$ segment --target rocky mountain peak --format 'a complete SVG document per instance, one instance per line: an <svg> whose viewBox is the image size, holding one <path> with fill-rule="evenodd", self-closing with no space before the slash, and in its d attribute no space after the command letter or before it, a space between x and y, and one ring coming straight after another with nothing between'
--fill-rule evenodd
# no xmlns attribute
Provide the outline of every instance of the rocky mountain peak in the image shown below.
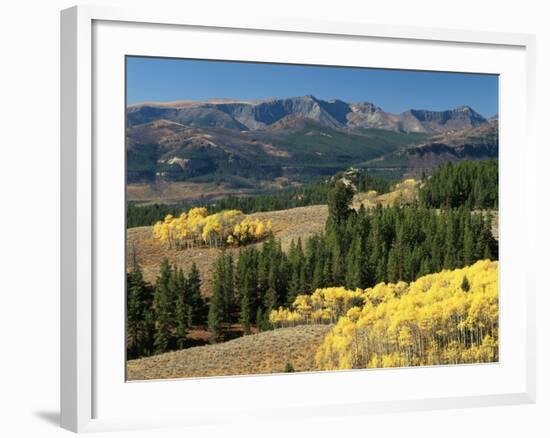
<svg viewBox="0 0 550 438"><path fill-rule="evenodd" d="M442 133L454 130L479 126L489 123L484 117L466 105L443 111L437 111L421 109L411 109L400 114L390 114L371 102L349 103L336 98L327 100L320 99L311 94L301 96L253 100L239 100L213 99L203 102L196 102L177 105L162 104L133 105L128 108L128 121L130 126L160 119L165 119L196 127L229 129L241 131L266 129L285 119L285 126L292 125L290 118L308 119L331 128L349 130L370 128L406 132Z"/></svg>

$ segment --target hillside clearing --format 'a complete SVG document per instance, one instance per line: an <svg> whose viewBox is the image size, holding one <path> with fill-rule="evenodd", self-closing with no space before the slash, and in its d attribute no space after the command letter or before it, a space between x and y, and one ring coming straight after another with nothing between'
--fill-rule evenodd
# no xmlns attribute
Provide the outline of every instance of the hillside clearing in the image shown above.
<svg viewBox="0 0 550 438"><path fill-rule="evenodd" d="M309 325L274 330L246 336L223 343L190 348L140 359L127 361L127 380L134 380L239 375L283 372L287 363L291 364L296 371L315 371L315 354L331 326L327 325Z"/></svg>
<svg viewBox="0 0 550 438"><path fill-rule="evenodd" d="M166 256L171 263L175 264L186 272L190 270L193 263L197 264L203 283L202 293L206 296L210 295L212 274L211 269L215 260L222 250L214 248L194 248L181 250L171 249L152 237L152 227L136 227L127 230L127 267L130 267L135 259L139 263L146 281L154 283L159 272L162 259ZM277 211L251 214L251 218L257 218L263 221L272 220L272 228L275 238L281 240L282 248L286 252L292 240L297 241L300 237L303 242L310 236L323 231L328 214L328 207L324 204ZM237 256L240 248L228 248L225 250ZM254 244L261 246L262 242Z"/></svg>
<svg viewBox="0 0 550 438"><path fill-rule="evenodd" d="M267 190L280 190L288 186L288 180L285 178L276 178L268 182L263 182L256 187L244 187L236 189L229 184L210 182L200 183L196 182L184 181L169 182L160 180L153 183L136 182L127 184L127 199L140 205L145 205L157 203L162 204L175 204L185 202L196 202L198 198L202 201L211 201L229 196L252 196ZM196 196L200 192L200 197Z"/></svg>

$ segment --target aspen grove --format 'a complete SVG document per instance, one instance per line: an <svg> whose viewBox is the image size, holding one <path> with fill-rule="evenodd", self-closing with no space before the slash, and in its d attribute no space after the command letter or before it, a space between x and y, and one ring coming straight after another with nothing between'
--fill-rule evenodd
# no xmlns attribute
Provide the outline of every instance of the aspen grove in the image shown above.
<svg viewBox="0 0 550 438"><path fill-rule="evenodd" d="M225 210L209 215L206 207L198 207L182 213L178 218L168 214L163 221L158 221L153 227L153 236L170 247L174 247L178 249L189 248L206 245L211 248L216 248L228 245L243 245L266 238L271 232L271 222L264 222L258 219L253 219L245 215L239 210Z"/></svg>
<svg viewBox="0 0 550 438"><path fill-rule="evenodd" d="M371 288L351 290L341 287L318 289L311 295L298 295L290 308L280 308L272 311L268 317L275 328L304 324L335 324L324 340L316 355L316 362L320 370L392 367L491 362L498 361L498 261L481 260L468 267L426 275L411 283L380 283Z"/></svg>

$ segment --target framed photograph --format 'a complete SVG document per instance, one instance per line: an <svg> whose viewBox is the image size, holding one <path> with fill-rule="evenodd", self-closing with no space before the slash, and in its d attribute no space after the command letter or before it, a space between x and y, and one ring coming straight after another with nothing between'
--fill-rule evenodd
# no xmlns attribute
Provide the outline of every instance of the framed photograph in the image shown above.
<svg viewBox="0 0 550 438"><path fill-rule="evenodd" d="M220 423L253 417L259 420L424 409L531 403L535 401L533 272L527 256L534 251L535 147L532 130L534 83L534 37L527 35L271 19L233 22L168 12L76 7L61 12L62 157L61 424L70 431L86 431Z"/></svg>

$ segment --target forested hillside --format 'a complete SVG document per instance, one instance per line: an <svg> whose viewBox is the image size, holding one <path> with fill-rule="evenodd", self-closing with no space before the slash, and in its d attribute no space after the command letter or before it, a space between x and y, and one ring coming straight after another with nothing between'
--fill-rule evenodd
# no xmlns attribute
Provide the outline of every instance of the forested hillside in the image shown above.
<svg viewBox="0 0 550 438"><path fill-rule="evenodd" d="M391 182L386 180L374 177L363 171L354 169L351 171L341 172L329 178L299 187L285 189L276 192L251 196L237 196L225 197L207 202L173 205L160 204L140 205L129 203L127 207L127 228L151 225L163 220L168 214L176 217L196 206L205 206L211 214L226 210L239 210L246 214L271 211L286 210L293 208L314 205L326 204L329 192L333 189L337 181L344 178L352 184L358 192L367 192L373 190L380 194L384 194L390 190Z"/></svg>
<svg viewBox="0 0 550 438"><path fill-rule="evenodd" d="M267 331L216 344L182 349L137 360L129 360L127 377L131 380L290 372L299 371L353 369L493 362L498 361L498 262L482 260L469 267L424 276L411 283L380 283L372 288L351 290L340 287L317 289L311 294L297 296L289 308L281 307L270 312ZM153 348L166 338L158 334L149 339Z"/></svg>
<svg viewBox="0 0 550 438"><path fill-rule="evenodd" d="M260 332L307 324L334 324L316 351L315 368L334 369L480 362L498 360L498 305L497 276L498 242L492 229L498 203L498 167L495 160L444 165L421 182L389 184L358 171L350 171L289 193L225 199L210 207L194 207L157 221L152 238L164 246L167 254L182 255L164 259L154 281L144 281L139 250L128 272L128 356L133 359L209 343L224 343L241 336L256 336ZM248 215L249 211L294 206L296 202L324 201L328 207L325 224L316 231L287 236L283 246L280 224ZM210 264L199 269L193 265L182 271L180 262L199 253L209 255ZM362 194L376 190L388 192L384 202L356 205ZM141 216L137 221L162 213L157 207L150 207L153 214ZM205 282L200 272L208 273L208 294L203 293ZM416 194L404 201L400 189ZM226 207L245 206L242 211Z"/></svg>
<svg viewBox="0 0 550 438"><path fill-rule="evenodd" d="M439 167L437 171L427 179L420 190L419 195L421 202L428 207L441 208L455 208L463 206L476 209L498 209L498 160L467 161L456 163L447 163Z"/></svg>

